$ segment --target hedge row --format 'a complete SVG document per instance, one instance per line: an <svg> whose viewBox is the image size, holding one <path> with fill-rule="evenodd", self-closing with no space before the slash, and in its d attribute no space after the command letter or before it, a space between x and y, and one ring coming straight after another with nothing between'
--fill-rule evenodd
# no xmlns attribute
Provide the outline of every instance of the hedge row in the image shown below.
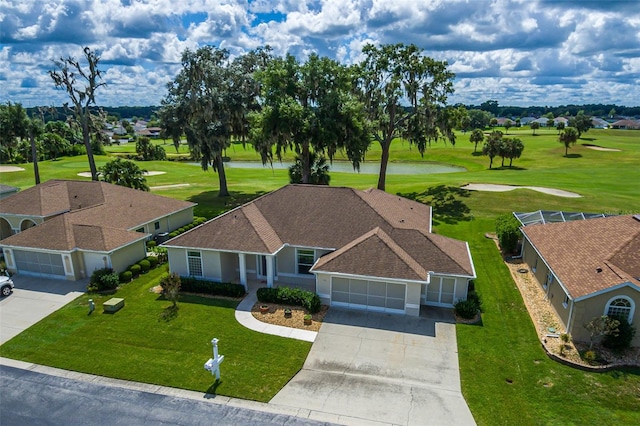
<svg viewBox="0 0 640 426"><path fill-rule="evenodd" d="M189 224L179 228L168 234L169 238L173 238L206 222L207 219L203 217L194 217L194 218L193 222Z"/></svg>
<svg viewBox="0 0 640 426"><path fill-rule="evenodd" d="M241 297L245 295L245 287L239 284L227 283L223 283L182 276L181 278L181 291L186 292L219 296L236 297Z"/></svg>
<svg viewBox="0 0 640 426"><path fill-rule="evenodd" d="M257 290L257 297L260 302L269 303L274 303L301 306L311 313L316 313L320 311L321 305L321 301L319 296L312 292L296 288L285 287L271 288L264 287Z"/></svg>

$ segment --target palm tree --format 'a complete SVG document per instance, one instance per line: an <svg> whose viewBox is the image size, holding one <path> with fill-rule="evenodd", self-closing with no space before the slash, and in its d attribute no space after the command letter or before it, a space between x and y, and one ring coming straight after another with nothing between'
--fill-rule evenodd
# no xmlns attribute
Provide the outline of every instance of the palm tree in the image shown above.
<svg viewBox="0 0 640 426"><path fill-rule="evenodd" d="M139 168L134 162L118 158L107 163L99 169L103 181L114 184L140 190L147 191L150 189L147 184L144 174L146 171Z"/></svg>
<svg viewBox="0 0 640 426"><path fill-rule="evenodd" d="M490 157L490 170L492 167L492 163L495 156L499 155L501 151L502 139L502 133L499 131L493 131L489 136L485 142L483 147L482 154Z"/></svg>
<svg viewBox="0 0 640 426"><path fill-rule="evenodd" d="M477 128L478 129L474 129L470 136L470 142L475 144L474 145L474 153L478 152L477 151L477 145L484 140L484 134L482 130Z"/></svg>
<svg viewBox="0 0 640 426"><path fill-rule="evenodd" d="M565 156L568 156L568 149L571 145L575 144L578 138L578 131L573 127L566 127L563 132L559 136L559 142L565 144Z"/></svg>
<svg viewBox="0 0 640 426"><path fill-rule="evenodd" d="M309 183L316 185L329 185L330 180L329 169L325 156L319 155L315 152L311 152L309 155L310 167L310 174ZM294 164L289 169L290 183L303 183L302 177L303 163L303 159L301 155L298 155Z"/></svg>

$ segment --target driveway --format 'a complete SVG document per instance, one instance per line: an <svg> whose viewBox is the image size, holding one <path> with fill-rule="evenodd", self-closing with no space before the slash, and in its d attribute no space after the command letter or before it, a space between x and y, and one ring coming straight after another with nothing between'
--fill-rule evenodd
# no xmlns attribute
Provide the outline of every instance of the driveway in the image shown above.
<svg viewBox="0 0 640 426"><path fill-rule="evenodd" d="M420 318L331 308L326 317L302 369L269 403L310 410L316 419L346 424L367 422L406 425L475 425L474 419L461 393L455 326L450 310L428 308L425 315Z"/></svg>
<svg viewBox="0 0 640 426"><path fill-rule="evenodd" d="M23 331L84 293L87 285L87 281L73 281L49 279L17 274L12 277L15 287L12 294L0 300L0 345Z"/></svg>

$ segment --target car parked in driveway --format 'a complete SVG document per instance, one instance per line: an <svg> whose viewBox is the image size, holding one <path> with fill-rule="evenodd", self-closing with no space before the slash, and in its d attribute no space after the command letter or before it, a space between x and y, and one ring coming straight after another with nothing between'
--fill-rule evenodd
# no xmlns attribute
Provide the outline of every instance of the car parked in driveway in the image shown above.
<svg viewBox="0 0 640 426"><path fill-rule="evenodd" d="M14 287L14 283L12 279L8 276L0 276L0 293L2 297L5 297L9 295L12 291Z"/></svg>

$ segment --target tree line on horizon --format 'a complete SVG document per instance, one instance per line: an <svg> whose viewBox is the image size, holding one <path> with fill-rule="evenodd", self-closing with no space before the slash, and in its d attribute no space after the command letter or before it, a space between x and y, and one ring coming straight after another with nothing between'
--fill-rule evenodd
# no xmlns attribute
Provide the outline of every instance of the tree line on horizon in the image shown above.
<svg viewBox="0 0 640 426"><path fill-rule="evenodd" d="M392 141L397 138L405 139L423 155L432 142L443 141L454 145L456 141L455 129L470 130L487 127L486 119L499 111L498 101L490 100L469 111L464 105L447 105L447 99L453 92L454 73L449 70L447 63L425 56L423 50L414 45L395 44L378 46L366 45L363 49L363 61L349 66L313 53L304 62L291 55L275 56L267 45L231 59L229 51L212 46L184 50L181 58L182 68L174 80L168 83L161 105L154 113L164 135L178 146L185 136L193 158L206 170L210 167L217 171L221 196L229 196L222 154L233 141L253 146L267 165L287 151L295 152L301 183L311 183L313 179L312 167L315 160L327 157L330 161L341 151L357 170L371 144L378 143L382 150L378 188L384 191L386 184L386 172ZM104 85L98 65L100 57L86 46L83 50L86 67L73 57L60 58L49 73L56 87L66 90L71 102L63 105L67 126L76 128L87 155L93 181L98 179L98 171L93 160L93 150L100 149L102 133L110 109L97 107L96 92ZM0 123L4 129L0 154L10 156L15 141L29 138L37 184L39 180L37 168L37 141L46 130L45 108L41 107L29 117L21 105L8 103L1 110ZM48 107L48 117L58 118L60 113L57 107ZM47 142L53 146L59 143L50 136ZM140 111L148 114L150 106ZM133 113L134 108L122 110Z"/></svg>

